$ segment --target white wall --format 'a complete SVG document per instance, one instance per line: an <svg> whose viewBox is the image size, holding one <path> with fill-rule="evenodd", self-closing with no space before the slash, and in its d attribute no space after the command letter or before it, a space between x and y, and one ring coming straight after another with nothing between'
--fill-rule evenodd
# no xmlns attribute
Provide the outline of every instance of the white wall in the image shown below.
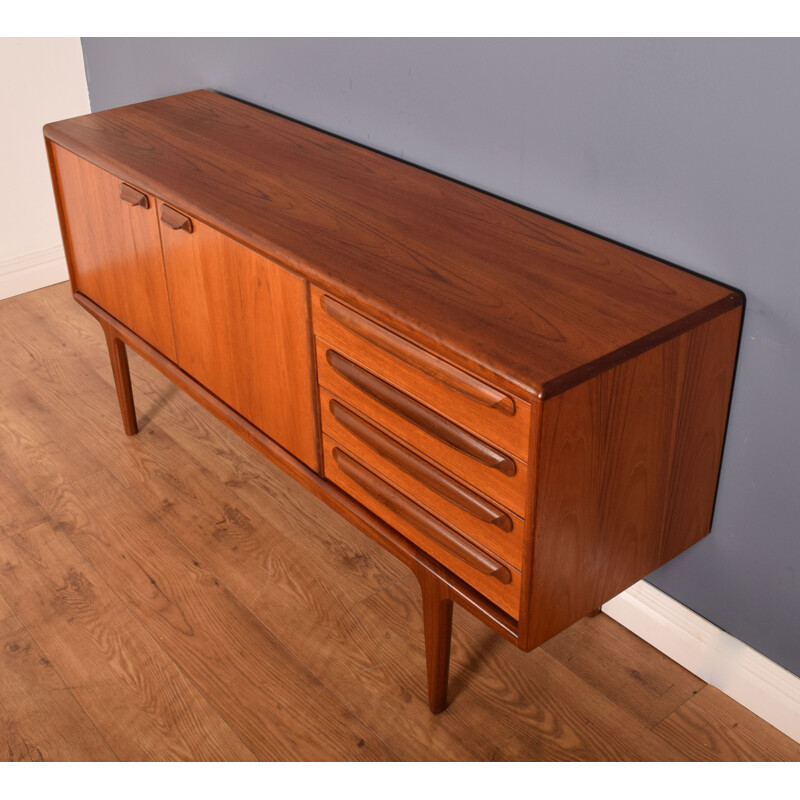
<svg viewBox="0 0 800 800"><path fill-rule="evenodd" d="M66 270L42 134L44 123L88 113L90 109L80 38L0 38L0 105L5 111L0 135L0 299L68 279Z"/></svg>

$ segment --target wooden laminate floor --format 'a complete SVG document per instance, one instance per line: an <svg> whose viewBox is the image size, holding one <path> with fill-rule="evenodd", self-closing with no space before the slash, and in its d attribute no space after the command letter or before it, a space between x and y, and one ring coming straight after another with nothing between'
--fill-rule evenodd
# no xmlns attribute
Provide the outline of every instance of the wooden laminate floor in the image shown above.
<svg viewBox="0 0 800 800"><path fill-rule="evenodd" d="M0 302L0 759L26 760L798 760L800 746L603 615L581 621L531 654L523 654L457 608L456 612L449 710L435 718L427 710L420 602L415 581L403 566L271 465L135 355L130 356L141 434L124 436L101 330L71 299L66 283Z"/></svg>

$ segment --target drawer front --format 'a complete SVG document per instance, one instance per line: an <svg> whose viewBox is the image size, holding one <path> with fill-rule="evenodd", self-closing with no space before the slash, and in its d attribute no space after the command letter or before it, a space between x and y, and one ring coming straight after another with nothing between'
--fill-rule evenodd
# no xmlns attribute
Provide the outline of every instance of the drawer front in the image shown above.
<svg viewBox="0 0 800 800"><path fill-rule="evenodd" d="M315 334L336 348L339 352L377 375L388 378L407 394L450 418L461 426L523 461L528 461L531 406L527 402L500 390L448 363L351 309L314 287L312 291L313 322Z"/></svg>
<svg viewBox="0 0 800 800"><path fill-rule="evenodd" d="M412 499L425 507L464 536L517 569L522 569L523 520L444 472L354 410L348 407L324 389L320 391L322 427L325 434L371 469L382 475Z"/></svg>
<svg viewBox="0 0 800 800"><path fill-rule="evenodd" d="M317 367L320 386L392 434L398 439L436 463L460 481L520 516L524 516L528 466L456 425L340 355L324 341L317 340Z"/></svg>
<svg viewBox="0 0 800 800"><path fill-rule="evenodd" d="M486 553L430 512L409 498L381 475L366 466L326 436L323 439L325 477L340 487L351 496L489 599L515 618L519 617L520 595L520 573L494 556Z"/></svg>

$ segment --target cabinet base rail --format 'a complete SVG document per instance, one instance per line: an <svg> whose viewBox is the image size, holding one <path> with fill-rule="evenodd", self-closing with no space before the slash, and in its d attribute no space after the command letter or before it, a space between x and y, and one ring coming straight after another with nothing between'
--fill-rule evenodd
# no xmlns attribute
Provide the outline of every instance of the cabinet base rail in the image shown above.
<svg viewBox="0 0 800 800"><path fill-rule="evenodd" d="M73 297L87 311L98 320L105 334L125 433L132 436L138 432L126 346L130 347L208 411L296 481L400 560L415 574L421 589L427 672L429 707L434 714L446 709L452 624L453 603L460 605L500 635L517 646L521 646L517 622L495 606L335 486L318 475L270 439L266 435L125 326L80 292L76 292Z"/></svg>

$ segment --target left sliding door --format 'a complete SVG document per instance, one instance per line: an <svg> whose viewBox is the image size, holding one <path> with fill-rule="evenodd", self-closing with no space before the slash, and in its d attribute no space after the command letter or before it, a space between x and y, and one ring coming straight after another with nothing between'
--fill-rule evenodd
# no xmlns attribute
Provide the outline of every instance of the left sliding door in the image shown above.
<svg viewBox="0 0 800 800"><path fill-rule="evenodd" d="M171 360L175 362L175 347L161 246L155 198L57 145L51 143L56 180L66 227L64 235L72 255L73 289L88 297Z"/></svg>

